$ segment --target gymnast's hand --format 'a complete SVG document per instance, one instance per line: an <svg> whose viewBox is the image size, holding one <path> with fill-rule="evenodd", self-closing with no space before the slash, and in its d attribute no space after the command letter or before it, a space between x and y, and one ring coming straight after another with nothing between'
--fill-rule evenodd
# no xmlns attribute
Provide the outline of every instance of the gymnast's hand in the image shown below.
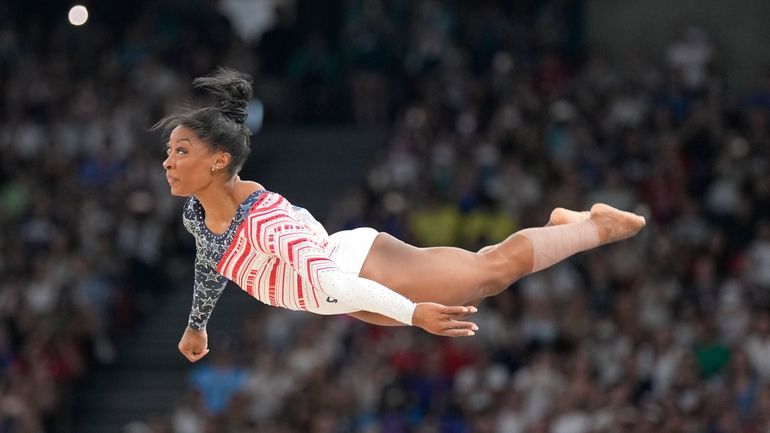
<svg viewBox="0 0 770 433"><path fill-rule="evenodd" d="M181 353L191 362L195 362L205 356L209 351L207 344L207 334L205 330L197 330L187 327L179 343L178 348Z"/></svg>
<svg viewBox="0 0 770 433"><path fill-rule="evenodd" d="M446 306L435 303L426 302L417 304L413 314L412 321L413 325L421 328L435 335L455 337L476 335L474 334L479 329L475 323L461 320L478 310L472 306Z"/></svg>

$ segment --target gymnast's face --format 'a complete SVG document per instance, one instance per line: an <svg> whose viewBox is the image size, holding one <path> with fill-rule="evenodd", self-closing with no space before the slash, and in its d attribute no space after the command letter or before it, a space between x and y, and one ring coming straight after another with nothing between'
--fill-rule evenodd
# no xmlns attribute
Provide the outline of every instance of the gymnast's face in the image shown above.
<svg viewBox="0 0 770 433"><path fill-rule="evenodd" d="M171 132L167 146L167 157L163 162L167 180L171 189L171 194L177 196L188 196L193 195L209 186L214 180L217 174L222 173L222 152L215 152L191 130L180 125Z"/></svg>

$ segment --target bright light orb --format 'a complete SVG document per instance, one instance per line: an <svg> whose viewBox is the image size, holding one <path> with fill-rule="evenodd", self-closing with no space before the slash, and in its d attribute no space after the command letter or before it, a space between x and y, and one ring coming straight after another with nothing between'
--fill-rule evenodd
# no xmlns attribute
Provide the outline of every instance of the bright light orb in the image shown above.
<svg viewBox="0 0 770 433"><path fill-rule="evenodd" d="M85 24L88 19L88 11L86 7L82 5L75 5L69 10L68 17L70 24L77 26Z"/></svg>

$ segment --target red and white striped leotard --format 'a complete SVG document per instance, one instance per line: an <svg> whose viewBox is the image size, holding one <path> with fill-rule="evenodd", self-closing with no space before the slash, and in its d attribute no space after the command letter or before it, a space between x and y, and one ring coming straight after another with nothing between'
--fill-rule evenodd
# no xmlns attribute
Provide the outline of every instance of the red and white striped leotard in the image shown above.
<svg viewBox="0 0 770 433"><path fill-rule="evenodd" d="M235 283L252 296L268 305L323 314L341 314L364 310L381 314L410 325L415 303L377 283L342 271L331 257L337 245L331 241L323 227L305 210L291 205L282 195L261 190L252 194L240 205L228 230L220 235L212 233L205 225L203 208L195 197L190 197L183 208L183 224L196 239L196 258L193 303L188 325L195 329L204 329L217 301L229 280Z"/></svg>

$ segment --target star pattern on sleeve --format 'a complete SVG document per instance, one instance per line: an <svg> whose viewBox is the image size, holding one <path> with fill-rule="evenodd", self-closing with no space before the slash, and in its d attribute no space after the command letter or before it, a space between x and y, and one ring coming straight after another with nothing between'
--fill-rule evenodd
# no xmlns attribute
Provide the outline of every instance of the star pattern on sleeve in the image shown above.
<svg viewBox="0 0 770 433"><path fill-rule="evenodd" d="M204 299L203 302L201 306L204 308L213 308L216 302L216 300L212 298L206 298L208 299Z"/></svg>
<svg viewBox="0 0 770 433"><path fill-rule="evenodd" d="M207 284L211 282L211 281L218 282L220 281L221 275L215 270L212 269L207 272L203 271L205 272L202 274L205 279L205 284Z"/></svg>
<svg viewBox="0 0 770 433"><path fill-rule="evenodd" d="M195 270L192 306L187 325L194 329L201 330L205 329L216 304L227 284L227 279L216 270L216 266L233 240L238 227L243 221L250 206L263 191L257 191L248 197L238 208L234 218L226 232L220 235L214 234L205 226L204 211L198 200L191 196L185 204L183 215L183 225L195 237L196 249Z"/></svg>
<svg viewBox="0 0 770 433"><path fill-rule="evenodd" d="M193 307L191 312L190 317L195 319L196 322L202 320L202 314L201 310L197 307Z"/></svg>
<svg viewBox="0 0 770 433"><path fill-rule="evenodd" d="M205 329L208 321L218 300L225 288L227 283L227 279L219 274L209 265L202 262L204 261L196 258L195 277L192 311L189 317L188 324L191 328L200 330Z"/></svg>

